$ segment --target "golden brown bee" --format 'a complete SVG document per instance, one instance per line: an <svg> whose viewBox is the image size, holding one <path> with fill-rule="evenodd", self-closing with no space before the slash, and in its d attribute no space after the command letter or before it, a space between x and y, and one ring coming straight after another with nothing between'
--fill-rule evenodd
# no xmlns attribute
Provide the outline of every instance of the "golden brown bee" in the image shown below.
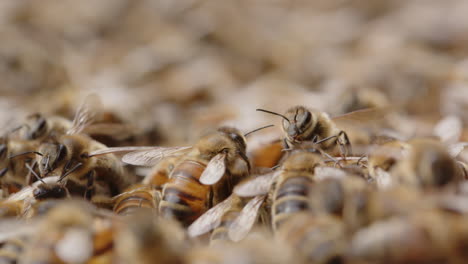
<svg viewBox="0 0 468 264"><path fill-rule="evenodd" d="M296 106L287 110L284 115L261 109L256 110L280 116L283 118L282 125L283 134L285 135L284 141L287 148L295 147L299 145L303 142L311 142L319 145L324 151L335 150L338 145L341 155L347 156L351 154L351 143L346 132L338 127L338 124L343 125L351 121L355 124L362 123L381 117L386 113L383 109L367 109L351 112L331 119L329 115L324 112L307 108L303 106ZM333 151L332 155L340 154Z"/></svg>
<svg viewBox="0 0 468 264"><path fill-rule="evenodd" d="M42 177L49 175L59 175L72 195L78 195L90 200L95 194L113 196L118 194L132 183L134 180L130 174L126 175L123 167L119 159L112 152L105 155L94 155L93 152L108 149L105 145L93 140L89 136L78 134L73 135L64 135L59 138L57 142L51 143L42 143L38 149L42 156L38 156L37 161L39 168Z"/></svg>
<svg viewBox="0 0 468 264"><path fill-rule="evenodd" d="M307 152L298 152L300 153L293 154L285 160L281 168L282 172L277 178L272 200L273 200L272 211L272 221L274 230L277 230L279 226L285 219L290 218L292 214L309 209L309 206L307 198L312 185L314 184L314 172L316 167L321 164L322 158L318 154Z"/></svg>
<svg viewBox="0 0 468 264"><path fill-rule="evenodd" d="M347 238L345 226L341 220L336 216L325 214L313 214L309 212L304 212L294 215L286 221L276 232L276 238L288 245L292 247L310 263L343 263L347 244Z"/></svg>
<svg viewBox="0 0 468 264"><path fill-rule="evenodd" d="M122 193L113 198L115 202L113 210L116 214L123 215L130 215L135 213L138 209L145 208L153 210L155 212L157 212L159 203L161 198L160 196L161 194L151 186L142 184L136 184L128 188Z"/></svg>
<svg viewBox="0 0 468 264"><path fill-rule="evenodd" d="M250 165L246 153L246 143L245 138L237 129L230 127L222 127L201 137L193 147L130 147L114 148L119 151L135 150L126 154L121 158L124 162L136 165L153 166L164 157L182 155L177 164L170 174L168 182L164 184L163 195L159 208L159 212L163 217L176 218L186 226L190 224L207 210L229 196L234 185L246 176L250 170Z"/></svg>
<svg viewBox="0 0 468 264"><path fill-rule="evenodd" d="M92 110L97 98L90 96L79 108L74 119L71 128L66 133L55 138L42 142L37 149L36 162L38 166L41 178L49 175L60 176L60 181L64 181L65 185L72 195L84 196L88 200L96 194L107 196L113 196L118 194L131 184L135 180L132 175L126 175L120 160L111 152L115 152L104 145L81 133L88 125L92 123L96 115Z"/></svg>
<svg viewBox="0 0 468 264"><path fill-rule="evenodd" d="M165 219L155 218L153 213L142 210L130 216L126 217L120 227L117 229L115 250L116 252L114 261L111 263L136 263L140 264L159 263L175 263L173 264L183 263L182 260L184 253L187 249L188 245L186 236L184 231L178 222Z"/></svg>
<svg viewBox="0 0 468 264"><path fill-rule="evenodd" d="M179 220L186 226L190 224L207 210L227 198L236 184L249 174L250 167L248 159L245 152L246 146L245 139L236 128L223 127L212 133L207 134L198 141L189 153L185 155L174 169L170 175L169 181L164 185L163 192L163 197L159 207L160 212L163 217L173 217Z"/></svg>
<svg viewBox="0 0 468 264"><path fill-rule="evenodd" d="M142 182L143 184L147 184L150 185L157 190L158 190L162 191L163 185L169 180L169 176L173 169L174 169L179 157L170 156L163 159L157 164L153 167L151 171L147 174Z"/></svg>
<svg viewBox="0 0 468 264"><path fill-rule="evenodd" d="M283 221L298 212L309 210L308 195L315 181L315 169L322 164L322 157L315 153L304 151L296 151L286 158L279 171L256 177L249 181L242 183L235 188L234 192L241 197L246 197L269 194L272 204L271 213L272 219L272 224L275 231Z"/></svg>
<svg viewBox="0 0 468 264"><path fill-rule="evenodd" d="M464 172L447 150L447 148L441 143L435 140L429 139L414 139L408 142L409 146L410 146L404 158L399 161L391 171L391 176L395 178L396 181L406 185L425 188L428 187L441 187L451 183L455 183L464 179Z"/></svg>

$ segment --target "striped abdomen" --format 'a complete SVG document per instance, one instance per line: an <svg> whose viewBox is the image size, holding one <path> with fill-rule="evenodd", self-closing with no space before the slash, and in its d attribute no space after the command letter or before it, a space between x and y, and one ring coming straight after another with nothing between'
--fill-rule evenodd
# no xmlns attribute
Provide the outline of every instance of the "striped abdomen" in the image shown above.
<svg viewBox="0 0 468 264"><path fill-rule="evenodd" d="M292 177L285 180L278 186L273 198L274 201L272 218L273 216L273 224L276 231L279 225L287 218L293 214L299 212L309 209L308 195L311 188L312 181L309 177L305 176L301 176L299 177Z"/></svg>
<svg viewBox="0 0 468 264"><path fill-rule="evenodd" d="M116 213L120 215L129 215L140 209L140 208L157 209L158 204L159 202L154 189L150 186L146 185L135 185L128 190L117 197L113 210Z"/></svg>
<svg viewBox="0 0 468 264"><path fill-rule="evenodd" d="M188 226L208 209L211 207L211 186L203 185L198 181L206 165L196 161L191 160L187 160L180 163L172 172L169 180L165 185L163 189L163 197L159 209L160 214L164 217L169 218L174 218L180 221L184 226Z"/></svg>

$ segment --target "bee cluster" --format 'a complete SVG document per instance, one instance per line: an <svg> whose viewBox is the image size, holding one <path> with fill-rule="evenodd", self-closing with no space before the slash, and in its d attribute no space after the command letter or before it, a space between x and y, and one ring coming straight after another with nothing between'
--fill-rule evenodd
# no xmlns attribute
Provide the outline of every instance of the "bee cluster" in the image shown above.
<svg viewBox="0 0 468 264"><path fill-rule="evenodd" d="M42 0L6 0L0 3L0 93L0 263L70 263L74 264L135 263L225 264L230 263L325 263L329 264L420 263L465 263L468 259L468 82L467 65L468 2L461 0L440 1L416 0L290 1L142 0Z"/></svg>

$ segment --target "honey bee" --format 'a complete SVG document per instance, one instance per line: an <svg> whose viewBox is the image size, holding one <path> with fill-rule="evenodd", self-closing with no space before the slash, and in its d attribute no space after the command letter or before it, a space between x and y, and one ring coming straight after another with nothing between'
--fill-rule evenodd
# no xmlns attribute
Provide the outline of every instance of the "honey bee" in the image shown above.
<svg viewBox="0 0 468 264"><path fill-rule="evenodd" d="M280 224L292 215L299 212L309 210L308 195L315 181L315 169L319 166L323 164L321 156L315 153L304 151L296 151L285 159L279 171L256 177L249 181L240 184L234 189L234 193L242 197L247 197L261 195L266 195L270 192L272 204L271 212L273 229L277 230Z"/></svg>
<svg viewBox="0 0 468 264"><path fill-rule="evenodd" d="M395 178L396 181L406 185L425 188L430 187L441 187L451 183L459 182L464 179L464 172L453 157L450 154L445 146L441 143L435 140L422 138L420 139L413 139L408 142L410 146L404 159L400 160L391 171L391 175Z"/></svg>
<svg viewBox="0 0 468 264"><path fill-rule="evenodd" d="M368 122L384 116L386 110L373 108L354 111L334 118L331 118L324 112L307 108L303 106L296 106L287 110L284 115L263 109L256 110L279 116L283 118L282 124L282 128L284 136L284 143L287 149L296 147L302 143L308 141L320 145L321 149L327 151L334 150L338 145L341 155L348 156L352 154L351 143L346 132L338 127L343 126L347 123Z"/></svg>
<svg viewBox="0 0 468 264"><path fill-rule="evenodd" d="M41 177L45 177L49 175L60 175L61 180L65 179L66 186L71 194L85 197L86 199L90 199L96 194L112 196L116 195L131 184L134 180L131 174L126 174L124 169L119 159L104 145L81 133L81 132L88 124L92 123L95 115L92 111L94 104L97 104L97 98L93 96L88 96L77 112L71 127L66 133L51 141L42 142L37 150L37 154L36 159Z"/></svg>
<svg viewBox="0 0 468 264"><path fill-rule="evenodd" d="M245 139L236 128L222 127L216 131L206 135L197 142L190 152L185 155L174 169L170 175L169 181L164 185L163 192L163 197L159 207L160 212L163 217L174 217L180 221L186 226L190 224L207 210L225 199L231 193L233 188L238 182L249 174L250 164L245 152L246 148L246 144Z"/></svg>
<svg viewBox="0 0 468 264"><path fill-rule="evenodd" d="M115 202L113 210L116 214L123 215L129 215L134 214L137 210L141 208L145 208L157 211L160 199L160 192L148 185L140 184L136 184L128 188L122 193L113 198Z"/></svg>
<svg viewBox="0 0 468 264"><path fill-rule="evenodd" d="M162 157L183 155L170 174L168 182L164 184L162 198L159 208L160 214L164 217L175 218L187 226L210 208L227 198L231 193L234 185L250 173L250 164L246 154L246 139L237 129L230 127L222 127L201 137L193 147L174 147L170 148L159 147L147 148L141 151L136 151L125 154L122 159L126 163L151 166L160 161Z"/></svg>
<svg viewBox="0 0 468 264"><path fill-rule="evenodd" d="M184 231L178 222L170 220L158 218L154 218L154 213L142 210L132 215L126 217L117 231L115 243L115 253L116 257L112 263L137 263L142 264L159 262L160 263L183 263L183 256L189 245Z"/></svg>
<svg viewBox="0 0 468 264"><path fill-rule="evenodd" d="M213 243L217 241L238 241L245 237L252 227L257 219L257 213L265 198L266 197L261 195L251 199L247 198L243 198L233 194L225 200L219 203L215 206L211 208L191 224L188 229L188 235L191 237L199 236L213 229L213 231L210 237L210 242ZM250 215L250 213L254 213L256 215Z"/></svg>

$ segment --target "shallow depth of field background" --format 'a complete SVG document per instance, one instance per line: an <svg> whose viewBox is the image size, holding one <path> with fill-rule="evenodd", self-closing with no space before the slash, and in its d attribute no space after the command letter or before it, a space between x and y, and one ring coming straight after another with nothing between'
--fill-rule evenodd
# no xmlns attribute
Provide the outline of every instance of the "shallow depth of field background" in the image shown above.
<svg viewBox="0 0 468 264"><path fill-rule="evenodd" d="M270 123L279 124L278 119L254 111L261 107L280 112L291 106L300 104L326 111L335 115L353 110L356 99L366 104L366 96L370 96L369 106L391 106L420 122L434 123L445 115L456 115L468 122L468 24L468 1L462 0L290 0L238 0L234 1L204 0L1 0L0 5L0 122L4 130L32 112L70 116L87 93L95 92L100 95L106 109L123 121L133 125L139 136L133 144L179 145L194 141L203 130L223 124L232 124L245 131ZM462 139L467 140L466 132Z"/></svg>

